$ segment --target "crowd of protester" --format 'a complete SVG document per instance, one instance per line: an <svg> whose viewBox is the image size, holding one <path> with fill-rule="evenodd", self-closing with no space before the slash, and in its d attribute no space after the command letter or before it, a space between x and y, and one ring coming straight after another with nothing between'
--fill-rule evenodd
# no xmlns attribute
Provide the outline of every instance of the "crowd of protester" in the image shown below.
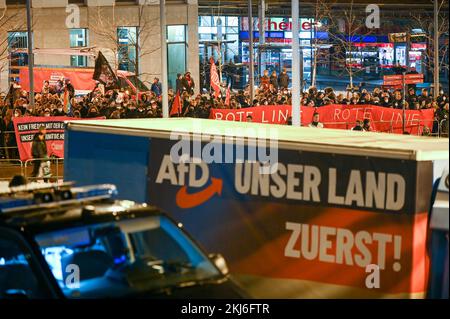
<svg viewBox="0 0 450 319"><path fill-rule="evenodd" d="M139 92L139 100L130 95L128 90L123 89L105 90L104 86L98 83L93 91L84 96L75 96L75 90L69 79L61 80L52 86L46 80L41 92L35 94L35 106L31 106L28 92L21 89L19 83L13 82L8 93L0 96L0 148L15 146L15 136L9 132L13 131L12 118L24 116L68 116L80 118L93 118L102 117L110 119L129 118L155 118L162 117L161 86L159 79L155 78L149 92ZM285 68L278 76L274 70L271 74L266 70L260 80L260 85L254 90L254 96L252 100L248 89L227 92L228 88L225 83L220 87L221 92L217 98L213 91L195 94L195 83L189 71L184 75L178 74L175 88L169 90L169 105L172 105L176 95L179 94L182 110L173 116L201 118L209 118L210 108L227 109L236 109L270 105L291 105L290 80ZM388 108L416 110L434 108L436 122L448 118L448 96L441 90L439 95L435 99L428 89L423 89L418 93L414 87L409 88L404 99L402 90L396 90L378 87L370 91L361 83L358 87L350 88L343 92L337 92L331 88L320 90L315 87L311 87L302 93L302 105L310 107L321 107L332 104L365 105L375 105Z"/></svg>

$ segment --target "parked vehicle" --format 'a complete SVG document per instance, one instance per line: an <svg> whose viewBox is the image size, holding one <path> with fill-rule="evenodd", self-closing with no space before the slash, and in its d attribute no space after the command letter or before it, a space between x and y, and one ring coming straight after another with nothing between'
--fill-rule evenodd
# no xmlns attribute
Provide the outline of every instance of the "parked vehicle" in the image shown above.
<svg viewBox="0 0 450 319"><path fill-rule="evenodd" d="M240 298L248 296L230 277L225 261L220 254L207 255L184 230L182 226L156 207L125 200L116 200L117 191L114 185L100 185L85 187L71 187L68 183L61 185L19 186L0 193L0 298L83 298Z"/></svg>

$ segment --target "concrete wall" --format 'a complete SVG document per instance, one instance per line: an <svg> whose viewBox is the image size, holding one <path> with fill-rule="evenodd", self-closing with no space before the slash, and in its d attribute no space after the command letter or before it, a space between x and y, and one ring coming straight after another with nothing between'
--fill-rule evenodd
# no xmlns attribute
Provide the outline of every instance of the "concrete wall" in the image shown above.
<svg viewBox="0 0 450 319"><path fill-rule="evenodd" d="M139 6L135 5L117 5L113 7L109 5L112 0L86 0L86 5L80 6L80 23L79 28L88 28L88 45L102 51L113 66L116 60L112 48L115 48L114 41L109 36L101 35L99 31L101 25L107 30L106 35L114 35L117 26L138 26ZM34 0L33 16L34 22L34 48L70 48L69 30L65 23L69 13L65 13L67 0L57 0L57 7L47 7L48 1L43 0L39 1ZM161 78L161 61L159 11L159 1L151 1L156 4L145 6L143 17L146 22L146 34L141 35L141 54L146 53L140 59L140 67L141 79L150 81L156 76ZM166 4L166 18L167 24L188 24L188 45L187 68L192 74L196 83L199 83L198 19L198 6L196 1L190 1L186 4ZM16 23L0 29L0 39L6 39L8 31L17 30L26 30L26 12L24 7L8 7L8 14L19 14L19 18L15 19ZM35 55L35 64L70 66L70 56L56 55ZM7 76L8 72L7 63L0 74L0 90L5 91L8 86ZM91 60L88 65L93 66L95 61ZM5 0L0 0L0 9L2 4Z"/></svg>

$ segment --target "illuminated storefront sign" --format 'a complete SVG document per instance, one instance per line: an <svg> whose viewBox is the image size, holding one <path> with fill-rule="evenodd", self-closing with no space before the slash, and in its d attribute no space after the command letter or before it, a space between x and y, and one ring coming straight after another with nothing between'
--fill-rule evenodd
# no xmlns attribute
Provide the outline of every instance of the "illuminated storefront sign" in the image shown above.
<svg viewBox="0 0 450 319"><path fill-rule="evenodd" d="M273 18L267 18L265 22L265 30L270 31L292 31L292 22L290 18L278 17ZM299 27L300 31L310 31L316 29L316 30L322 27L323 25L320 21L315 22L313 18L301 18L299 22ZM248 31L248 18L244 17L241 20L241 31ZM259 20L256 18L254 18L253 21L254 30L259 30Z"/></svg>
<svg viewBox="0 0 450 319"><path fill-rule="evenodd" d="M277 17L273 18L267 18L265 24L265 38L266 42L279 42L288 44L292 42L292 22L290 18ZM320 22L315 22L313 18L301 18L299 22L299 35L300 39L308 39L308 40L317 38L323 40L328 39L328 33L323 30L323 24ZM248 18L243 16L240 20L240 31L239 36L240 40L245 42L249 40L248 23ZM254 31L253 35L255 42L259 41L259 20L255 17L253 20Z"/></svg>

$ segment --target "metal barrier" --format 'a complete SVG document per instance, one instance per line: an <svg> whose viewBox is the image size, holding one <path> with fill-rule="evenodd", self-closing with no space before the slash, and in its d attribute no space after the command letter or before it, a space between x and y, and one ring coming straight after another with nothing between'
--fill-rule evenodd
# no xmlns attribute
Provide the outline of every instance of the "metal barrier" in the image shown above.
<svg viewBox="0 0 450 319"><path fill-rule="evenodd" d="M20 175L24 176L27 180L32 181L41 180L45 177L38 177L32 176L32 169L36 161L50 161L50 166L51 176L48 178L54 180L52 179L63 180L63 167L61 166L65 160L62 158L55 158L51 157L49 158L35 159L31 159L24 161L19 160L21 159L0 159L0 181L9 181L16 175Z"/></svg>
<svg viewBox="0 0 450 319"><path fill-rule="evenodd" d="M0 181L7 181L11 180L12 177L16 175L24 175L24 163L19 159L0 159Z"/></svg>
<svg viewBox="0 0 450 319"><path fill-rule="evenodd" d="M2 155L2 158L0 158L0 181L8 181L16 175L22 175L31 181L36 180L43 179L41 178L31 176L30 166L36 161L50 161L51 165L51 169L52 175L51 179L62 179L63 177L62 170L59 166L63 163L63 159L51 157L46 159L32 159L24 161L21 161L19 157L19 150L18 146L8 146L6 141L4 139L3 144L4 146L0 147L0 155ZM15 131L4 131L0 133L3 139L6 135L13 135L15 139Z"/></svg>
<svg viewBox="0 0 450 319"><path fill-rule="evenodd" d="M63 179L62 171L60 168L60 165L63 164L64 160L63 158L55 158L51 157L49 158L32 159L26 160L23 164L23 173L24 177L31 181L40 180L44 179L44 177L38 177L32 176L30 172L29 173L29 168L34 166L35 161L44 162L50 161L51 178L50 176L49 179L56 179L58 180Z"/></svg>
<svg viewBox="0 0 450 319"><path fill-rule="evenodd" d="M5 146L0 147L0 155L2 155L3 159L9 159L14 160L19 159L19 152L18 147L17 145L13 146L8 146L4 139L1 143ZM12 135L15 142L15 132L13 131L2 131L0 136L1 138L5 139L5 135Z"/></svg>

